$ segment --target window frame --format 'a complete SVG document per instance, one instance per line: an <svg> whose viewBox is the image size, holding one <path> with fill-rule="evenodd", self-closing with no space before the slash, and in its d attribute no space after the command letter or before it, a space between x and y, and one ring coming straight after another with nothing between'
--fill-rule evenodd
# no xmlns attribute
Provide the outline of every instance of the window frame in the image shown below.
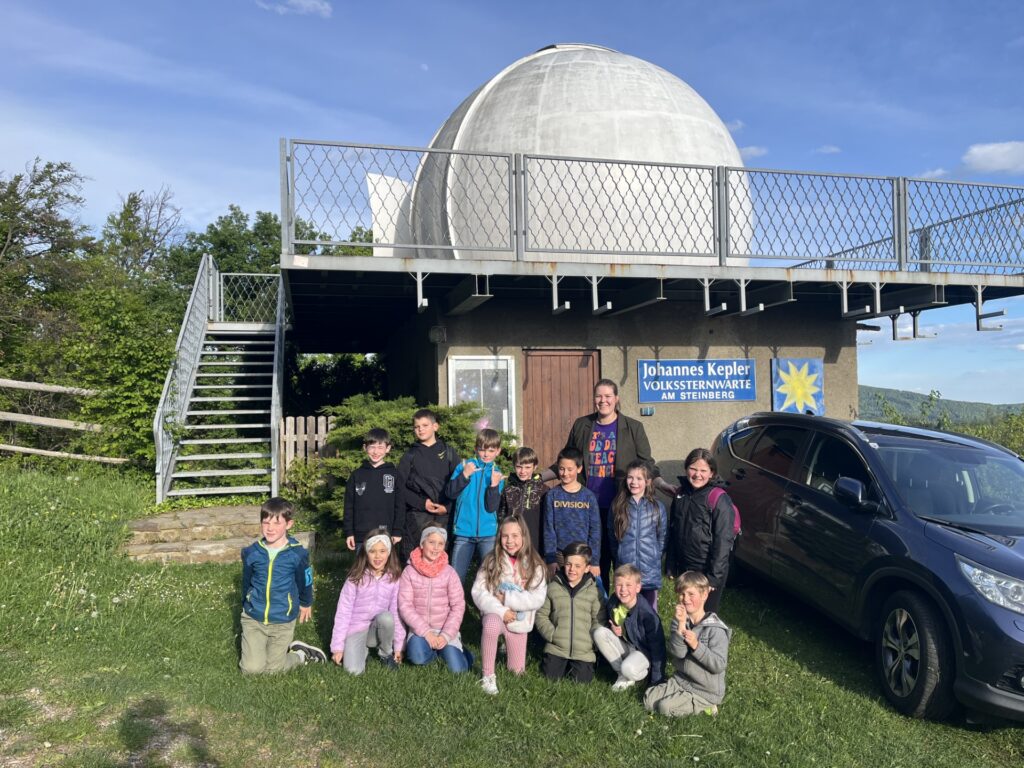
<svg viewBox="0 0 1024 768"><path fill-rule="evenodd" d="M508 378L508 396L507 400L508 410L508 426L494 427L500 431L517 434L517 384L514 355L448 355L447 378L448 402L449 406L455 406L457 402L455 395L457 364L464 362L485 362L493 365L489 368L481 367L477 370L502 370L498 364L504 362Z"/></svg>

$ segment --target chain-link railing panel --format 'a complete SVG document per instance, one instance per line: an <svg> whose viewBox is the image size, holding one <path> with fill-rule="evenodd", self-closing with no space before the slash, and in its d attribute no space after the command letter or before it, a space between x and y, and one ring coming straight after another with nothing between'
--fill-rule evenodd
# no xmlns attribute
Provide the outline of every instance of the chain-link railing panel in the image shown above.
<svg viewBox="0 0 1024 768"><path fill-rule="evenodd" d="M728 169L729 255L789 261L789 266L821 267L821 260L840 261L862 269L884 269L895 262L893 243L893 183L891 179L818 174Z"/></svg>
<svg viewBox="0 0 1024 768"><path fill-rule="evenodd" d="M153 425L156 455L157 500L162 501L169 487L171 467L174 460L175 446L174 427L184 424L191 388L199 361L211 308L215 303L211 291L220 281L215 261L208 255L203 255L176 344L175 356L167 376Z"/></svg>
<svg viewBox="0 0 1024 768"><path fill-rule="evenodd" d="M216 320L228 322L274 323L277 313L279 276L271 274L221 273L220 317Z"/></svg>
<svg viewBox="0 0 1024 768"><path fill-rule="evenodd" d="M1020 273L1024 268L1024 188L949 182L907 181L908 213L908 270L986 274Z"/></svg>
<svg viewBox="0 0 1024 768"><path fill-rule="evenodd" d="M512 226L512 155L455 152L337 144L297 142L292 144L291 187L293 243L322 246L327 254L352 253L347 248L367 248L360 236L372 231L372 243L391 247L373 250L376 255L411 256L407 248L425 249L420 255L442 257L458 250L505 251L505 255L493 254L489 258L511 258L514 250ZM393 252L394 246L407 246Z"/></svg>
<svg viewBox="0 0 1024 768"><path fill-rule="evenodd" d="M669 257L715 257L714 172L713 168L649 163L621 162L526 156L525 161L526 253L554 253L659 255Z"/></svg>

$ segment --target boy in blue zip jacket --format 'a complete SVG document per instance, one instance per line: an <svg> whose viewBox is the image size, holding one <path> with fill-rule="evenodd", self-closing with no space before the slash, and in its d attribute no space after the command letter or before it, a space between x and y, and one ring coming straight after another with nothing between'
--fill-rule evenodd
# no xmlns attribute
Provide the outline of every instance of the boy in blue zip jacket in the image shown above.
<svg viewBox="0 0 1024 768"><path fill-rule="evenodd" d="M326 656L321 649L293 640L296 622L305 623L311 618L313 598L313 575L308 551L287 533L293 526L294 506L286 499L275 497L265 502L260 509L262 538L242 550L243 572L242 576L241 651L240 668L244 675L283 672L310 662L326 662Z"/></svg>
<svg viewBox="0 0 1024 768"><path fill-rule="evenodd" d="M484 428L477 434L475 446L476 458L463 460L455 469L447 485L446 492L449 497L456 499L453 530L454 536L451 564L464 584L475 551L480 564L493 547L497 530L497 514L504 482L503 475L494 462L500 451L500 435L496 430Z"/></svg>

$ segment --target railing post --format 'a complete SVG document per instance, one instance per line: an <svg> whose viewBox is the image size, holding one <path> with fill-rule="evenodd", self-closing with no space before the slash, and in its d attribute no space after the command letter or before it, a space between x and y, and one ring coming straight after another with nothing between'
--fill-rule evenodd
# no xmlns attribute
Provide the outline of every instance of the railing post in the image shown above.
<svg viewBox="0 0 1024 768"><path fill-rule="evenodd" d="M514 221L515 260L524 262L527 229L526 214L527 209L526 200L526 162L523 154L517 152L513 157Z"/></svg>
<svg viewBox="0 0 1024 768"><path fill-rule="evenodd" d="M729 207L728 168L716 165L714 173L713 206L715 213L714 219L715 233L715 244L719 265L723 267L727 266L729 255L730 224Z"/></svg>
<svg viewBox="0 0 1024 768"><path fill-rule="evenodd" d="M907 189L907 177L895 177L892 179L893 185L893 237L894 255L898 272L907 270L908 238L909 227L908 222Z"/></svg>
<svg viewBox="0 0 1024 768"><path fill-rule="evenodd" d="M280 218L281 236L281 259L280 266L284 269L284 259L293 252L290 223L292 214L290 205L291 193L289 182L289 153L286 139L281 138L279 144L280 166L280 196L281 214Z"/></svg>

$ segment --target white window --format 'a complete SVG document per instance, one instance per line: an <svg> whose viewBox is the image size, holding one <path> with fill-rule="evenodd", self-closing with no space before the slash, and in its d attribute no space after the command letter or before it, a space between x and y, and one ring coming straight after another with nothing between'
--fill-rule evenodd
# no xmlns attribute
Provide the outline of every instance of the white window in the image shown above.
<svg viewBox="0 0 1024 768"><path fill-rule="evenodd" d="M485 416L478 428L489 427L500 431L513 432L515 428L515 388L514 359L510 356L458 356L449 358L448 383L448 401L452 405L464 402L477 402L484 408Z"/></svg>

